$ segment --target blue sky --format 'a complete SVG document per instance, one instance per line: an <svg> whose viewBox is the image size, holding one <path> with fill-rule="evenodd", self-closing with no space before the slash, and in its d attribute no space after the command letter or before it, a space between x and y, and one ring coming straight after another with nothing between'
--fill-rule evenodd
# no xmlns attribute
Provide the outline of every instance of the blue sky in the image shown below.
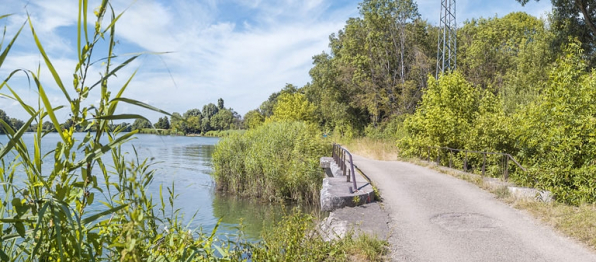
<svg viewBox="0 0 596 262"><path fill-rule="evenodd" d="M358 0L137 0L117 0L112 2L117 12L127 9L116 29L119 42L115 50L119 54L144 51L170 53L162 55L148 55L138 60L121 73L112 83L115 89L122 85L133 71L138 68L139 72L124 96L149 103L167 111L183 113L188 109L199 108L210 102L216 103L218 98L223 98L227 107L231 107L241 114L256 108L273 92L279 91L287 82L301 87L310 80L308 72L312 65L312 56L328 50L328 35L342 29L347 18L358 16ZM30 14L37 33L67 87L71 86L76 56L76 25L78 1L72 0L4 0L1 13L14 13L12 17L0 21L0 26L6 26L8 38L26 21L26 12ZM457 15L458 25L471 18L502 16L514 11L524 11L538 17L543 16L552 9L549 0L543 0L538 3L532 1L523 7L515 0L480 1L476 0L458 0L457 5ZM4 79L9 72L17 68L36 69L41 63L43 83L50 95L53 106L65 104L49 73L43 70L44 64L36 49L31 43L31 31L25 29L0 71L0 78ZM432 24L438 25L440 0L418 0L419 13ZM36 104L37 94L21 76L12 81L12 87L17 89L25 101ZM25 119L26 115L13 100L0 99L0 106L9 116ZM121 113L140 113L155 121L160 115L131 107L120 107ZM99 1L90 0L90 7L99 6ZM64 110L57 116L66 118L69 114ZM92 68L97 72L102 68L98 65ZM98 103L92 98L88 103Z"/></svg>

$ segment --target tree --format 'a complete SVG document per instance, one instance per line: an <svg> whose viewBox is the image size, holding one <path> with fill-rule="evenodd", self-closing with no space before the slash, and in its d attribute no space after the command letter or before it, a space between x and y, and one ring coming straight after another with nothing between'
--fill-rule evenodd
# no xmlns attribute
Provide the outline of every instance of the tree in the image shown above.
<svg viewBox="0 0 596 262"><path fill-rule="evenodd" d="M131 127L132 130L139 130L143 129L150 128L152 127L151 123L148 120L144 119L135 119Z"/></svg>
<svg viewBox="0 0 596 262"><path fill-rule="evenodd" d="M10 118L8 116L4 111L0 109L0 120L9 125L10 125ZM0 134L4 134L5 132L3 125L0 124Z"/></svg>
<svg viewBox="0 0 596 262"><path fill-rule="evenodd" d="M201 111L200 110L195 108L196 109L190 109L185 112L183 116L185 119L191 116L197 116L201 117L202 115Z"/></svg>
<svg viewBox="0 0 596 262"><path fill-rule="evenodd" d="M44 121L46 122L43 122L42 126L42 130L46 132L49 132L56 131L54 126L52 122L48 121Z"/></svg>
<svg viewBox="0 0 596 262"><path fill-rule="evenodd" d="M235 121L234 115L231 110L227 109L222 109L210 119L211 123L211 127L215 130L227 130L231 128L235 123L234 119Z"/></svg>
<svg viewBox="0 0 596 262"><path fill-rule="evenodd" d="M159 118L157 123L154 124L154 127L157 129L170 129L170 124L168 119L167 116L166 116Z"/></svg>
<svg viewBox="0 0 596 262"><path fill-rule="evenodd" d="M202 111L203 115L202 114L203 118L208 120L213 116L219 111L219 109L215 104L211 103L210 103L206 105L205 104Z"/></svg>
<svg viewBox="0 0 596 262"><path fill-rule="evenodd" d="M548 77L546 68L555 60L556 52L546 52L552 43L553 35L548 31L544 22L532 16L522 12L515 12L500 18L476 19L466 22L462 29L458 29L458 68L472 84L502 95L505 102L506 110L510 113L521 106L530 102L537 96L543 83Z"/></svg>
<svg viewBox="0 0 596 262"><path fill-rule="evenodd" d="M177 132L186 132L185 127L184 119L182 117L178 112L173 112L171 117L170 124L170 129L171 129Z"/></svg>
<svg viewBox="0 0 596 262"><path fill-rule="evenodd" d="M11 118L10 120L10 124L9 125L15 130L17 130L21 128L25 123L21 120L15 118Z"/></svg>
<svg viewBox="0 0 596 262"><path fill-rule="evenodd" d="M218 109L220 110L224 109L224 100L221 98L219 98L218 101Z"/></svg>
<svg viewBox="0 0 596 262"><path fill-rule="evenodd" d="M297 92L298 88L295 86L291 84L287 83L285 87L279 92L275 92L270 95L269 98L260 105L259 109L261 113L264 117L269 117L273 115L273 109L277 102L277 98L282 94L286 93L290 93L291 94Z"/></svg>
<svg viewBox="0 0 596 262"><path fill-rule="evenodd" d="M295 121L316 122L316 117L315 112L316 108L313 104L306 100L305 95L300 93L294 93L292 94L286 93L279 96L276 104L273 110L274 113L271 119L275 121L280 121L284 120L291 121Z"/></svg>
<svg viewBox="0 0 596 262"><path fill-rule="evenodd" d="M535 177L528 178L532 186L551 191L558 200L576 205L596 202L596 165L594 160L596 157L596 106L593 102L596 95L596 78L593 73L586 72L587 62L583 58L582 52L579 43L572 43L565 48L565 54L550 71L550 76L540 99L521 110L517 116L519 120L516 130L520 151L519 155L524 157L527 166L540 167Z"/></svg>
<svg viewBox="0 0 596 262"><path fill-rule="evenodd" d="M197 134L201 133L202 125L202 121L200 117L201 116L189 116L186 120L186 127L185 132L188 133L193 134Z"/></svg>
<svg viewBox="0 0 596 262"><path fill-rule="evenodd" d="M479 105L479 94L478 90L465 80L462 74L457 71L456 72L440 76L439 80L435 80L433 76L429 77L429 87L425 91L420 105L417 111L403 122L408 136L400 142L400 148L409 153L417 153L421 146L438 146L456 148L460 149L465 148L468 135L474 124Z"/></svg>
<svg viewBox="0 0 596 262"><path fill-rule="evenodd" d="M553 7L553 13L551 26L556 33L555 43L553 47L560 51L561 47L566 45L569 41L570 37L580 40L582 49L589 58L590 66L596 65L596 46L593 44L596 39L596 0L551 0ZM516 0L524 6L530 0ZM538 2L541 0L534 0Z"/></svg>
<svg viewBox="0 0 596 262"><path fill-rule="evenodd" d="M252 110L247 112L244 116L244 124L245 128L249 129L253 129L259 126L263 123L265 119L263 115L257 110Z"/></svg>

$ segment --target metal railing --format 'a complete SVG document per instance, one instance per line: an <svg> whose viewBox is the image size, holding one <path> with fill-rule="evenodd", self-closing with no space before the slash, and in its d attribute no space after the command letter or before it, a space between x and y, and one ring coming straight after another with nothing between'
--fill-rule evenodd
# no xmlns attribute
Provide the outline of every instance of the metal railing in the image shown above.
<svg viewBox="0 0 596 262"><path fill-rule="evenodd" d="M354 186L350 188L350 194L358 191L355 174L353 161L351 153L346 149L337 144L333 143L333 151L332 156L335 162L340 168L343 173L346 177L347 182L350 182L351 179Z"/></svg>
<svg viewBox="0 0 596 262"><path fill-rule="evenodd" d="M449 150L449 168L452 168L453 162L453 157L455 152L460 154L463 152L464 156L463 163L463 168L464 172L468 172L468 153L473 154L482 154L482 176L485 176L487 161L487 155L501 155L503 159L503 174L504 180L508 180L509 174L509 159L518 167L525 172L527 172L527 170L509 154L505 153L493 152L477 151L471 150L457 149L446 147L442 147L426 146L426 157L427 161L431 163L431 151L437 151L436 158L437 165L441 166L441 150ZM425 158L422 154L423 148L422 146L419 151L419 156L422 160Z"/></svg>

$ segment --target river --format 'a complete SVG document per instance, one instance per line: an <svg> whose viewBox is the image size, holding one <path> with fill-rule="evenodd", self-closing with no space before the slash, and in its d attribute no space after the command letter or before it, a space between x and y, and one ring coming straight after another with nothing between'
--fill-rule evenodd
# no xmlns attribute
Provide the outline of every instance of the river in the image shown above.
<svg viewBox="0 0 596 262"><path fill-rule="evenodd" d="M162 136L143 134L137 134L136 139L123 146L123 151L129 152L128 158L133 159L133 145L136 149L140 159L151 158L156 172L153 183L147 188L153 196L154 203L159 203L159 187L163 186L164 197L167 203L167 192L166 188L175 185L175 193L179 195L175 202L175 208L180 208L184 216L185 224L189 222L191 228L201 227L204 232L211 232L220 218L223 219L217 234L236 234L241 222L244 229L245 236L251 239L259 239L260 233L264 225L280 217L282 210L281 205L260 202L222 195L215 192L215 184L211 175L212 169L212 155L219 138L171 136ZM60 138L57 133L50 133L44 137L42 144L42 152L48 152L55 147ZM26 133L23 138L32 153L33 145L33 133ZM4 145L9 141L3 134L0 138L0 143ZM82 141L84 134L78 133L74 135L78 141ZM52 163L45 161L44 166L51 167ZM4 159L7 163L11 158L10 154ZM54 157L50 155L47 159L51 160ZM102 176L98 176L99 181Z"/></svg>

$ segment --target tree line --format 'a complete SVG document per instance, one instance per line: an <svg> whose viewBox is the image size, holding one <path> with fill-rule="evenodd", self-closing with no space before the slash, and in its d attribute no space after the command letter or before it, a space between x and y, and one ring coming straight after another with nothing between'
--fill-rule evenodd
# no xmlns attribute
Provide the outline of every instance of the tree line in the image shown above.
<svg viewBox="0 0 596 262"><path fill-rule="evenodd" d="M416 156L427 146L510 153L528 168L528 172L512 174L512 178L517 184L551 190L559 201L575 204L596 202L595 125L596 108L594 104L596 85L593 75L596 59L594 15L590 11L595 1L553 1L553 12L543 20L519 11L500 17L477 18L466 21L457 31L457 67L455 71L436 76L438 27L431 25L419 15L416 2L412 0L364 0L359 6L359 17L349 19L342 30L329 36L330 51L313 56L313 66L310 71L311 81L300 88L290 84L272 95L257 108L244 115L245 127L252 129L279 119L306 121L318 125L324 132L346 137L369 136L396 142L402 156ZM528 0L517 0L523 5ZM496 174L496 165L491 172Z"/></svg>
<svg viewBox="0 0 596 262"><path fill-rule="evenodd" d="M220 131L234 129L232 130L242 129L244 124L240 115L231 108L224 108L224 101L221 97L216 104L210 103L203 106L202 110L196 108L187 110L182 116L176 112L172 113L171 117L164 116L159 118L155 123L151 123L149 120L140 118L136 120L131 124L125 122L117 124L110 124L110 130L114 130L118 129L121 132L129 132L134 130L138 130L150 132L150 129L167 130L177 134L204 134L210 131ZM9 117L4 111L0 109L0 119L14 130L21 128L25 123L21 120ZM72 119L69 119L61 125L62 130L66 130L73 126L76 132L83 132L85 128L79 125L74 125ZM54 125L49 120L41 124L41 129L46 132L56 132ZM34 122L28 129L29 132L35 131L38 127ZM0 134L4 134L4 127L0 127ZM94 125L89 129L93 132Z"/></svg>

